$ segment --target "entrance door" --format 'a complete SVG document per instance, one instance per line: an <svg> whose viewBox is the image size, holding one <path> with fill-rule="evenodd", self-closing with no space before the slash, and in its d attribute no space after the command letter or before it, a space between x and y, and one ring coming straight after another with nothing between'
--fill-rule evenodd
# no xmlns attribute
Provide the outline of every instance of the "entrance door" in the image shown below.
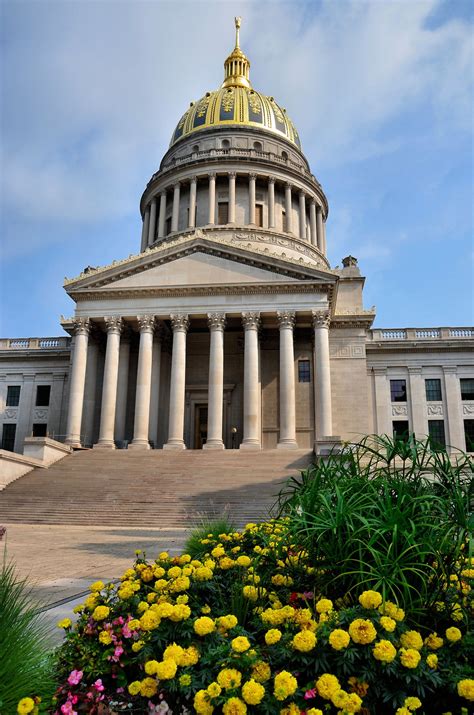
<svg viewBox="0 0 474 715"><path fill-rule="evenodd" d="M195 407L195 417L194 440L194 449L202 449L203 445L207 440L208 404L197 404Z"/></svg>

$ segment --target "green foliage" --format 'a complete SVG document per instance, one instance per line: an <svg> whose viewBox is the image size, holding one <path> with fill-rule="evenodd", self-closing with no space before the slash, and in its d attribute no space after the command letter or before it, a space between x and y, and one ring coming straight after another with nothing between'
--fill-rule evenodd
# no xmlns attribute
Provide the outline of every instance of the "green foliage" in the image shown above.
<svg viewBox="0 0 474 715"><path fill-rule="evenodd" d="M31 600L31 593L24 580L19 579L12 562L7 563L4 557L0 575L0 712L4 715L10 715L17 712L17 705L22 697L41 697L43 706L50 702L54 690L51 657L48 653L48 629Z"/></svg>
<svg viewBox="0 0 474 715"><path fill-rule="evenodd" d="M201 543L208 538L217 539L220 534L229 534L235 530L235 526L229 518L225 515L215 519L208 519L202 518L200 522L192 530L185 543L185 551L194 558L198 558L208 550L206 544Z"/></svg>
<svg viewBox="0 0 474 715"><path fill-rule="evenodd" d="M394 600L421 621L440 621L436 603L445 599L449 578L460 574L462 560L473 556L472 530L474 525L473 509L474 497L473 477L474 465L469 456L461 452L450 458L446 452L431 448L429 441L418 441L411 437L405 441L395 441L387 437L370 436L355 445L348 445L341 454L333 454L302 473L301 478L290 480L279 496L280 515L290 515L289 528L292 541L307 550L316 565L316 589L334 598L342 592L350 596L361 589L378 589L384 597Z"/></svg>

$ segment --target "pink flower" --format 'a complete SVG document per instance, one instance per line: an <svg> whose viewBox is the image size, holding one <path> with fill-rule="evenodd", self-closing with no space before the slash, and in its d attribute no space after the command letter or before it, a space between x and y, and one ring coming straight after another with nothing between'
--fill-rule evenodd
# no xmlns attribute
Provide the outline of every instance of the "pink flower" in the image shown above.
<svg viewBox="0 0 474 715"><path fill-rule="evenodd" d="M61 713L64 715L77 715L77 711L73 710L71 702L67 701L69 702L67 702L61 706Z"/></svg>
<svg viewBox="0 0 474 715"><path fill-rule="evenodd" d="M132 637L132 632L129 628L127 624L124 624L123 628L122 629L122 633L123 637L128 638Z"/></svg>
<svg viewBox="0 0 474 715"><path fill-rule="evenodd" d="M124 653L124 649L120 645L116 647L114 651L114 657L119 658Z"/></svg>
<svg viewBox="0 0 474 715"><path fill-rule="evenodd" d="M103 684L101 679L98 679L94 682L93 687L99 692L103 692L105 688Z"/></svg>
<svg viewBox="0 0 474 715"><path fill-rule="evenodd" d="M120 687L116 689L116 693L119 694L121 694L125 692L125 691L123 687Z"/></svg>
<svg viewBox="0 0 474 715"><path fill-rule="evenodd" d="M316 689L310 689L305 692L304 698L307 700L315 698L317 693Z"/></svg>
<svg viewBox="0 0 474 715"><path fill-rule="evenodd" d="M80 681L81 680L83 675L83 671L73 670L70 674L67 681L70 685L77 685Z"/></svg>

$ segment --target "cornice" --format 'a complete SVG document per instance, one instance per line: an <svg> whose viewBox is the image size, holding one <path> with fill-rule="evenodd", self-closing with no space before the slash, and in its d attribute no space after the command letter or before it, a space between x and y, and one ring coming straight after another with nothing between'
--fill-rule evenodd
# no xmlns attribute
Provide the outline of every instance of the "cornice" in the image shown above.
<svg viewBox="0 0 474 715"><path fill-rule="evenodd" d="M371 327L376 316L375 310L366 310L353 314L336 314L332 316L331 321L330 328L333 329L359 328L367 330Z"/></svg>

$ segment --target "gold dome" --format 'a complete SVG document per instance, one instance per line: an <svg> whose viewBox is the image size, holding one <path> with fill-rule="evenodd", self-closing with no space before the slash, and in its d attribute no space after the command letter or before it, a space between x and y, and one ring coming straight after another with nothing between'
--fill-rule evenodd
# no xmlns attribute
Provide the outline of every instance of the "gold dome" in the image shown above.
<svg viewBox="0 0 474 715"><path fill-rule="evenodd" d="M298 133L293 123L286 114L286 110L281 108L272 97L263 95L252 88L249 78L250 62L240 48L239 43L240 18L235 18L236 30L236 46L224 63L225 79L220 89L208 93L197 102L192 102L190 107L181 118L173 134L170 144L171 146L181 139L192 135L202 130L220 127L240 126L260 128L284 137L301 149Z"/></svg>

